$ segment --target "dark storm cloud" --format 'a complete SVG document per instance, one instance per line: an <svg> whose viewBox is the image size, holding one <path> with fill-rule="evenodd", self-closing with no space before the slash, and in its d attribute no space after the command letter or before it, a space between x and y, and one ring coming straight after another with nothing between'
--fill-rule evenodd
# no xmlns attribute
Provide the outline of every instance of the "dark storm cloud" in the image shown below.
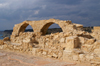
<svg viewBox="0 0 100 66"><path fill-rule="evenodd" d="M50 0L47 2L50 2L58 4L63 4L67 5L65 4L70 5L76 5L80 4L83 0L61 0L63 1L59 0Z"/></svg>
<svg viewBox="0 0 100 66"><path fill-rule="evenodd" d="M84 24L82 25L88 26L99 25L100 23L100 18L99 20L100 14L100 0L0 0L0 30L3 30L7 28L8 29L12 29L14 25L15 24L19 23L25 20L36 20L45 19L54 18L64 20L72 20L72 22L77 23Z"/></svg>

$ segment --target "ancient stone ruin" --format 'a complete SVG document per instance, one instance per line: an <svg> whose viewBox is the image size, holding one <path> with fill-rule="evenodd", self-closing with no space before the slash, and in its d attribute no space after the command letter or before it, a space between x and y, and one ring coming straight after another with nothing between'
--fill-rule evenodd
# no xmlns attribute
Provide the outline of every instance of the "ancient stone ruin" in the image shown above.
<svg viewBox="0 0 100 66"><path fill-rule="evenodd" d="M12 34L10 39L7 37L2 40L0 40L0 49L9 50L15 51L24 52L31 54L34 56L38 56L45 57L54 58L62 60L67 60L83 62L90 62L92 64L96 64L96 65L100 64L100 31L100 27L94 27L94 28L91 33L89 33L83 30L83 25L79 24L72 23L71 21L65 21L57 19L50 19L48 20L31 21L25 21L21 23L17 24L14 26ZM63 32L52 33L48 35L46 35L46 32L50 25L52 25L54 23L58 24L61 28ZM26 28L29 25L33 28L34 32L24 32Z"/></svg>

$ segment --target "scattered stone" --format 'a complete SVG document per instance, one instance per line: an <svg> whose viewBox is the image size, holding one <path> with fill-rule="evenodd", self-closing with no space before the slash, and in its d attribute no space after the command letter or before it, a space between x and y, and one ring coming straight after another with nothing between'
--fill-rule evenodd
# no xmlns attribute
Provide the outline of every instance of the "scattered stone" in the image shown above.
<svg viewBox="0 0 100 66"><path fill-rule="evenodd" d="M2 40L5 41L10 41L10 38L8 37L6 37Z"/></svg>

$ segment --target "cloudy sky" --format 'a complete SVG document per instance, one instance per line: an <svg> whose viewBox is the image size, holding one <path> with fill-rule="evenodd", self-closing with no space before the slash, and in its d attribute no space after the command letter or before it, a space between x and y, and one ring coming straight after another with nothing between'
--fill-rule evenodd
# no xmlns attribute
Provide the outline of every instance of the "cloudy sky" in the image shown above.
<svg viewBox="0 0 100 66"><path fill-rule="evenodd" d="M84 24L82 25L87 26L99 26L100 24L100 0L0 0L0 30L12 29L14 26L14 24L17 24L24 21L25 20L39 20L52 18L64 20L70 20L74 23Z"/></svg>

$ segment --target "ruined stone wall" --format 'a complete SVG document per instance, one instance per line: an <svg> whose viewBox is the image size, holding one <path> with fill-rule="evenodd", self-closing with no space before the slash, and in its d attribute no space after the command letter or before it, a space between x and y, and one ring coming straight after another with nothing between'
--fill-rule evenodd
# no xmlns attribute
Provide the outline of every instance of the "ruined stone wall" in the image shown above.
<svg viewBox="0 0 100 66"><path fill-rule="evenodd" d="M96 48L93 49L92 47L95 45L93 44L97 42L94 41L96 40L91 37L90 36L87 32L81 31L77 32L77 31L75 32L64 32L51 34L49 35L41 36L41 33L30 32L22 33L18 35L20 36L17 36L14 40L15 43L12 43L12 42L8 44L7 42L7 45L4 41L4 43L1 47L1 49L3 48L5 49L17 51L24 52L28 52L34 55L35 56L40 56L54 58L66 60L65 58L67 58L68 61L68 59L71 60L79 60L79 56L80 54L85 55L85 53L92 52L94 52L92 51ZM77 56L77 59L74 59L73 55Z"/></svg>
<svg viewBox="0 0 100 66"><path fill-rule="evenodd" d="M24 32L27 26L29 25L33 28L34 32L42 32L42 35L45 35L47 30L51 24L52 25L54 23L58 24L61 28L63 32L72 31L78 28L83 27L83 25L77 24L75 24L68 20L69 21L65 21L56 19L50 19L48 20L33 21L25 21L19 24L16 24L13 29L13 31L11 37L11 41L17 36L18 36L20 32Z"/></svg>
<svg viewBox="0 0 100 66"><path fill-rule="evenodd" d="M99 26L95 26L92 31L91 35L97 39L98 40L100 40L100 27Z"/></svg>
<svg viewBox="0 0 100 66"><path fill-rule="evenodd" d="M82 29L82 25L78 24L75 24L68 21L56 20L59 22L56 24L63 25L61 28L63 28L63 32L52 33L48 35L43 35L45 34L44 31L48 28L48 24L50 26L52 24L54 24L50 22L56 21L55 19L52 19L48 20L42 20L42 24L43 22L47 22L41 26L43 27L41 28L39 26L35 27L34 26L32 27L39 30L33 30L36 32L24 32L25 28L29 25L37 25L33 23L36 23L34 22L38 23L40 21L25 21L19 24L15 25L13 32L11 36L11 39L7 38L4 38L4 40L0 40L0 49L10 50L22 52L25 52L33 55L36 56L48 57L53 58L64 60L70 60L84 62L88 62L95 63L100 61L100 60L97 59L100 59L100 40L96 38L92 35L94 33L90 33L80 30ZM40 28L41 29L43 30L41 32ZM61 23L65 22L64 23L64 24ZM36 24L39 25L41 24ZM67 27L66 29L64 28ZM53 22L55 23L57 22ZM67 29L68 27L68 31ZM69 23L66 23L67 22Z"/></svg>

